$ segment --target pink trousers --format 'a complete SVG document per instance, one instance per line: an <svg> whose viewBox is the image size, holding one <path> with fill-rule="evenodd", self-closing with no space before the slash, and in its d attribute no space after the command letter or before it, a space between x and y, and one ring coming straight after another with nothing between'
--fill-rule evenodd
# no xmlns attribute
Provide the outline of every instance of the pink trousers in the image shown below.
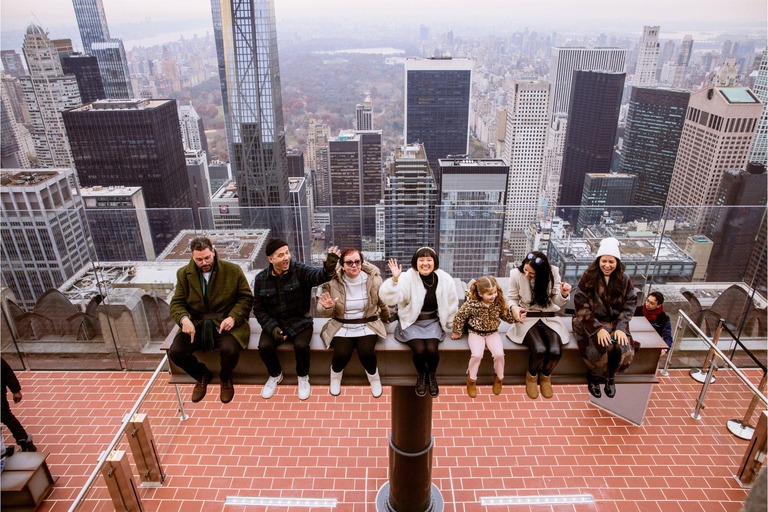
<svg viewBox="0 0 768 512"><path fill-rule="evenodd" d="M500 334L496 332L487 336L483 336L470 332L468 335L468 342L471 353L470 361L468 367L468 372L470 380L476 380L478 371L484 352L486 345L493 356L495 374L499 379L503 379L504 375L504 366L505 362L504 357L503 343Z"/></svg>

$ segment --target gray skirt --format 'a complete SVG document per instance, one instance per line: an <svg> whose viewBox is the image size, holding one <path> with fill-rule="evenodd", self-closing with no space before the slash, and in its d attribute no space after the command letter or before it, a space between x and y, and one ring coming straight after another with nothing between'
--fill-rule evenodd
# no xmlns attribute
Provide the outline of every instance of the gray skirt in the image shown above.
<svg viewBox="0 0 768 512"><path fill-rule="evenodd" d="M440 319L434 318L435 319L418 320L403 331L399 322L394 331L394 337L398 342L405 343L414 339L436 339L443 341L445 337L445 333L440 323Z"/></svg>

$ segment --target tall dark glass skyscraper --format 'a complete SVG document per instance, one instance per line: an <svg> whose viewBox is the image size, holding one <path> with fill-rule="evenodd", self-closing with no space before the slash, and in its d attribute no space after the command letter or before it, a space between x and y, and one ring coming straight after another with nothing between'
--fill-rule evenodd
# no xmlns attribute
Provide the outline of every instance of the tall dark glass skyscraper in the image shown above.
<svg viewBox="0 0 768 512"><path fill-rule="evenodd" d="M439 169L438 160L450 155L462 155L468 153L469 121L469 108L473 62L468 59L436 58L408 58L405 63L405 115L404 136L406 144L423 143L431 169Z"/></svg>
<svg viewBox="0 0 768 512"><path fill-rule="evenodd" d="M665 203L671 180L690 95L688 92L668 89L633 87L630 101L619 172L637 175L638 179L632 204L636 206L653 206L659 208L641 209L631 209L632 217L644 216L649 220L657 220Z"/></svg>
<svg viewBox="0 0 768 512"><path fill-rule="evenodd" d="M103 100L64 112L63 117L81 186L127 186L142 187L147 208L166 209L185 209L177 211L152 211L149 217L155 251L158 255L180 230L192 228L191 208L193 203L191 196L175 100Z"/></svg>
<svg viewBox="0 0 768 512"><path fill-rule="evenodd" d="M574 71L571 92L568 122L561 177L561 188L559 205L571 206L580 204L584 183L584 178L587 173L608 173L610 169L626 73L609 73L589 71ZM575 220L576 211L565 212L567 220Z"/></svg>
<svg viewBox="0 0 768 512"><path fill-rule="evenodd" d="M93 42L91 46L93 55L97 58L98 65L101 75L106 97L112 99L129 99L134 96L125 51L122 39L114 38L101 42Z"/></svg>
<svg viewBox="0 0 768 512"><path fill-rule="evenodd" d="M75 76L83 104L87 104L97 100L106 98L103 84L98 64L96 57L79 53L73 53L69 55L61 57L61 63L64 74L71 74Z"/></svg>
<svg viewBox="0 0 768 512"><path fill-rule="evenodd" d="M90 54L92 43L106 41L110 39L109 31L102 0L73 0L73 5L81 37L84 52Z"/></svg>
<svg viewBox="0 0 768 512"><path fill-rule="evenodd" d="M290 204L283 118L274 4L273 0L212 0L213 25L219 62L219 67L233 176L237 182L240 207L284 206ZM272 216L267 227L276 231L280 230L281 220ZM246 219L244 214L245 227L255 224L256 219Z"/></svg>

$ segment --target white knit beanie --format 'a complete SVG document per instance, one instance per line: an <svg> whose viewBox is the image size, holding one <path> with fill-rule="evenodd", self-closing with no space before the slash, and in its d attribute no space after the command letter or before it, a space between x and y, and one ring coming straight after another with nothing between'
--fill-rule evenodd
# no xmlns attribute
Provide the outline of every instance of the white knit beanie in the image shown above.
<svg viewBox="0 0 768 512"><path fill-rule="evenodd" d="M602 240L600 243L596 258L606 255L615 257L617 260L621 260L621 257L619 247L619 242L616 238L610 237Z"/></svg>

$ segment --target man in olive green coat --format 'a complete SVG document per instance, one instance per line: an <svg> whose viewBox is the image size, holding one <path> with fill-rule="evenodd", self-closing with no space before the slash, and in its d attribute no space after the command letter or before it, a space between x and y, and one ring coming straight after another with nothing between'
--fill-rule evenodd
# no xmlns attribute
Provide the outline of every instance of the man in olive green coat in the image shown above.
<svg viewBox="0 0 768 512"><path fill-rule="evenodd" d="M181 329L174 339L169 351L169 358L197 381L192 393L191 401L198 402L205 396L212 375L206 365L198 361L193 352L200 349L204 352L219 348L221 360L221 387L220 398L223 403L229 403L234 395L232 373L238 362L240 350L248 347L250 335L250 327L248 321L253 300L253 295L242 270L238 265L218 259L211 241L205 237L197 237L190 242L192 257L190 263L177 271L177 284L170 305L170 313Z"/></svg>

